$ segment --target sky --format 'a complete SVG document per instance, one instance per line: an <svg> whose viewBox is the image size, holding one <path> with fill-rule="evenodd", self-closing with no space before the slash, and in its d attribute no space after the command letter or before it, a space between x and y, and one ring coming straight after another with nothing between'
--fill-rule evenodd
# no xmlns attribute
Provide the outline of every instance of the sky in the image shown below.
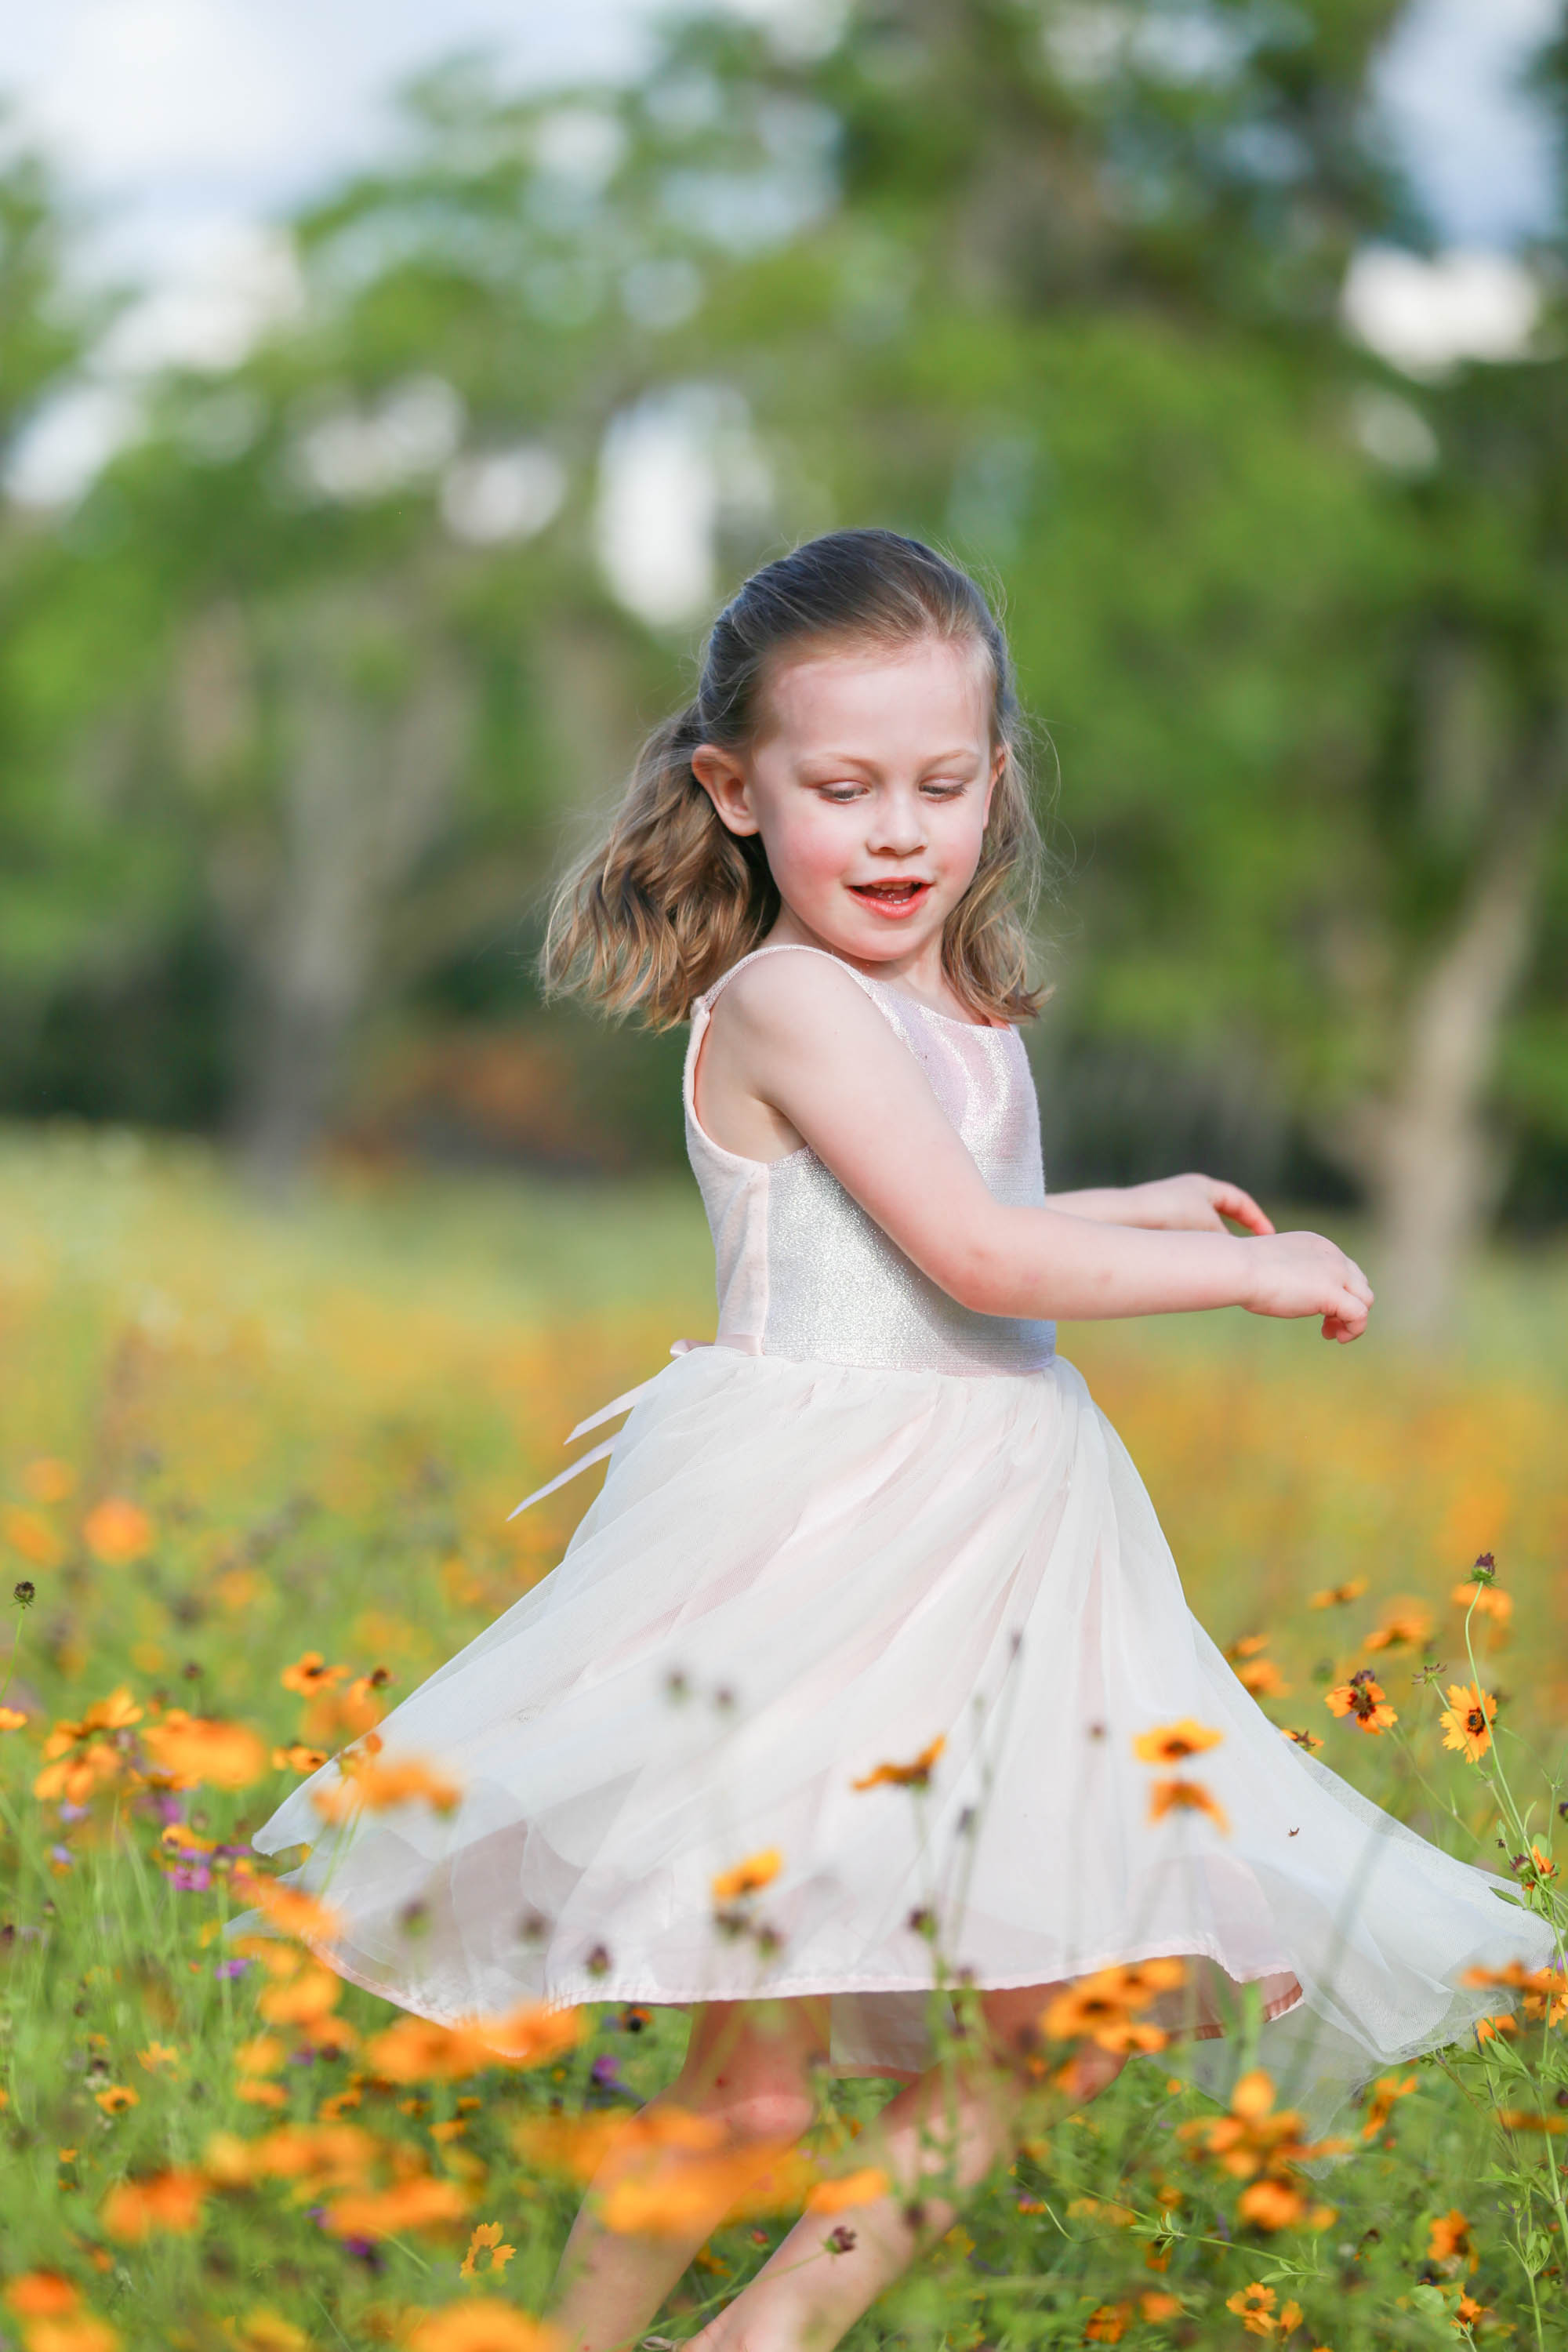
<svg viewBox="0 0 1568 2352"><path fill-rule="evenodd" d="M636 72L657 0L48 0L48 5L0 8L0 89L14 108L14 130L53 154L86 215L83 268L149 289L100 356L99 377L45 421L25 455L24 476L46 499L88 471L124 429L137 379L165 361L223 366L289 298L287 257L265 224L353 166L382 155L397 134L390 96L401 81L462 49L489 48L506 75L537 85L591 72ZM1399 255L1364 255L1346 293L1349 323L1417 375L1458 352L1496 355L1530 323L1533 297L1507 251L1543 221L1550 183L1550 153L1509 80L1559 13L1563 0L1414 0L1378 76L1384 115L1453 253L1433 267ZM797 30L831 11L836 0L730 0Z"/></svg>
<svg viewBox="0 0 1568 2352"><path fill-rule="evenodd" d="M392 134L389 96L399 81L458 49L490 47L508 73L537 82L594 70L636 70L654 0L49 0L49 5L0 10L0 87L100 213L93 244L103 261L140 276L176 273L204 238L278 210L328 182L346 165L374 157ZM1548 178L1543 144L1507 87L1510 72L1552 20L1558 0L1415 0L1381 74L1385 109L1450 242L1460 247L1507 247L1541 218ZM782 18L803 16L824 0L744 0Z"/></svg>

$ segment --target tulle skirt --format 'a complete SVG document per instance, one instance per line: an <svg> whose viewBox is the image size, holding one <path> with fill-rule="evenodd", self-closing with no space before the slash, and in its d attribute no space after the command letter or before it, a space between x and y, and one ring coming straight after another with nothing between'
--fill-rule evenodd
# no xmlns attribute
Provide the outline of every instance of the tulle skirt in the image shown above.
<svg viewBox="0 0 1568 2352"><path fill-rule="evenodd" d="M1183 2038L1161 2054L1222 2094L1249 2005L1261 2062L1316 2126L1377 2070L1457 2038L1507 1998L1463 1983L1468 1969L1551 1959L1546 1924L1499 1900L1497 1877L1449 1857L1367 1801L1271 1725L1190 1612L1154 1512L1128 1456L1069 1363L1021 1376L963 1377L759 1358L716 1347L684 1355L645 1391L615 1447L604 1486L555 1570L399 1705L380 1727L384 1759L424 1758L462 1791L446 1813L419 1798L328 1826L313 1800L340 1783L335 1760L294 1790L253 1841L261 1853L311 1844L292 1882L326 1895L341 1930L322 1954L342 1974L433 2020L497 2015L530 1998L668 2003L828 1995L834 2059L846 2071L910 2072L928 2061L937 1967L984 1988L1054 1984L1120 1961L1184 1955L1185 1983L1142 2014ZM1179 1766L1143 1761L1134 1741L1184 1717L1222 1737ZM1203 1793L1154 1817L1154 1785L1174 1776Z"/></svg>

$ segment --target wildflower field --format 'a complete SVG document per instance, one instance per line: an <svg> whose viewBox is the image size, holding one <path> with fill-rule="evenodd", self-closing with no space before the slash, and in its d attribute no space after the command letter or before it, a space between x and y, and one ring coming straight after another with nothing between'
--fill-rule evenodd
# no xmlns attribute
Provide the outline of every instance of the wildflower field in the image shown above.
<svg viewBox="0 0 1568 2352"><path fill-rule="evenodd" d="M647 2339L657 2349L689 2337L763 2260L805 2205L829 2245L865 2183L883 2084L828 2083L803 2153L733 2159L641 2106L679 2064L685 2021L614 2006L437 2030L342 1985L310 1955L310 1906L273 1888L247 1836L319 1758L354 1742L374 1802L378 1717L552 1565L593 1485L573 1486L508 1526L512 1503L557 1469L570 1425L712 1327L706 1234L686 1189L616 1191L341 1172L284 1219L248 1206L205 1152L119 1136L16 1134L0 1143L0 2340L36 2352L404 2346L416 2352L528 2352L583 2177L608 2158L610 2225L655 2230L671 2204L707 2195L724 2215ZM1405 1358L1375 1337L1351 1351L1241 1317L1063 1334L1150 1486L1197 1612L1279 1727L1447 1850L1493 1867L1516 1903L1554 1911L1566 1800L1568 1265L1499 1260L1477 1277L1450 1350ZM1345 2352L1467 2342L1567 2345L1568 1980L1553 1970L1498 1986L1498 2019L1472 2042L1384 2075L1339 2129L1345 2161L1324 2165L1268 2079L1267 2030L1253 2021L1228 2110L1180 2085L1162 2063L1149 1969L1106 1971L1042 2019L1037 2106L1022 2152L849 2339L858 2346L1281 2346ZM1082 2040L1141 2053L1099 2103L1068 2114L1060 2076ZM1150 1762L1202 1776L1202 1727L1151 1727ZM715 1900L744 1905L766 1886L770 1857L740 1855ZM257 1905L277 1933L222 1942L224 1921ZM447 1801L434 1771L412 1801Z"/></svg>

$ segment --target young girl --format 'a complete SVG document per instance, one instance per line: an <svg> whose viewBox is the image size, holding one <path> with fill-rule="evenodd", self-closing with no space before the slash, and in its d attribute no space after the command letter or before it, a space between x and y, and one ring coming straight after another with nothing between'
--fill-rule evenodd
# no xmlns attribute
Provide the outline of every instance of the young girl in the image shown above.
<svg viewBox="0 0 1568 2352"><path fill-rule="evenodd" d="M826 2222L809 2211L701 2341L705 2352L826 2352L1006 2149L1052 1992L1090 1970L1161 1958L1142 2017L1215 2050L1251 1992L1269 2072L1315 2122L1376 2070L1459 2036L1500 1995L1462 1988L1467 1968L1549 1958L1550 1930L1494 1899L1494 1884L1386 1817L1270 1725L1189 1612L1153 1512L1126 1454L1054 1345L1053 1321L1237 1306L1357 1339L1373 1300L1363 1271L1326 1238L1279 1233L1244 1191L1202 1175L1046 1198L1029 1069L1015 1023L1035 1013L1022 918L1035 846L1006 645L975 584L919 542L868 530L820 538L751 578L714 625L695 702L649 740L609 837L563 891L545 957L549 980L663 1024L688 1019L687 1135L718 1254L719 1330L634 1393L603 1487L555 1572L429 1679L380 1728L384 1752L436 1759L463 1791L447 1815L414 1801L324 1828L313 1799L341 1780L336 1761L290 1796L254 1842L263 1853L317 1838L299 1882L328 1892L342 1930L323 1954L342 1973L432 2019L498 2016L525 1997L690 2005L689 2053L667 2103L702 2115L730 2149L796 2138L813 2119L812 2070L824 2063L900 2079L874 2135L888 2189ZM589 2201L568 2243L555 2317L579 2352L633 2343L722 2213L694 2195L684 2231L611 2233ZM932 2063L933 1945L979 2002L972 2062ZM1122 2062L1086 2041L1068 2069L1071 2094L1090 2098Z"/></svg>

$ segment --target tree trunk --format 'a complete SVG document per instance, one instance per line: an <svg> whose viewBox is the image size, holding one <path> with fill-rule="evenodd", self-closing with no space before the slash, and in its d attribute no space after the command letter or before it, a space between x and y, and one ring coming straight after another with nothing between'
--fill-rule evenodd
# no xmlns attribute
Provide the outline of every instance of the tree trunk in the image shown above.
<svg viewBox="0 0 1568 2352"><path fill-rule="evenodd" d="M1361 1105L1349 1125L1348 1151L1366 1183L1377 1229L1369 1272L1378 1293L1378 1322L1409 1339L1439 1336L1451 1312L1458 1272L1486 1227L1507 1174L1507 1154L1487 1124L1487 1104L1504 1020L1534 948L1548 842L1562 803L1568 740L1555 728L1529 782L1493 826L1451 930L1414 989L1404 1023L1404 1052L1395 1082L1383 1099Z"/></svg>
<svg viewBox="0 0 1568 2352"><path fill-rule="evenodd" d="M470 710L467 684L453 656L432 638L416 608L401 608L391 598L353 592L314 602L292 625L279 664L284 742L278 831L269 885L242 928L250 975L250 1004L239 1129L242 1160L253 1180L273 1195L288 1192L329 1116L338 1089L344 1046L376 982L389 911L445 822L466 745Z"/></svg>

